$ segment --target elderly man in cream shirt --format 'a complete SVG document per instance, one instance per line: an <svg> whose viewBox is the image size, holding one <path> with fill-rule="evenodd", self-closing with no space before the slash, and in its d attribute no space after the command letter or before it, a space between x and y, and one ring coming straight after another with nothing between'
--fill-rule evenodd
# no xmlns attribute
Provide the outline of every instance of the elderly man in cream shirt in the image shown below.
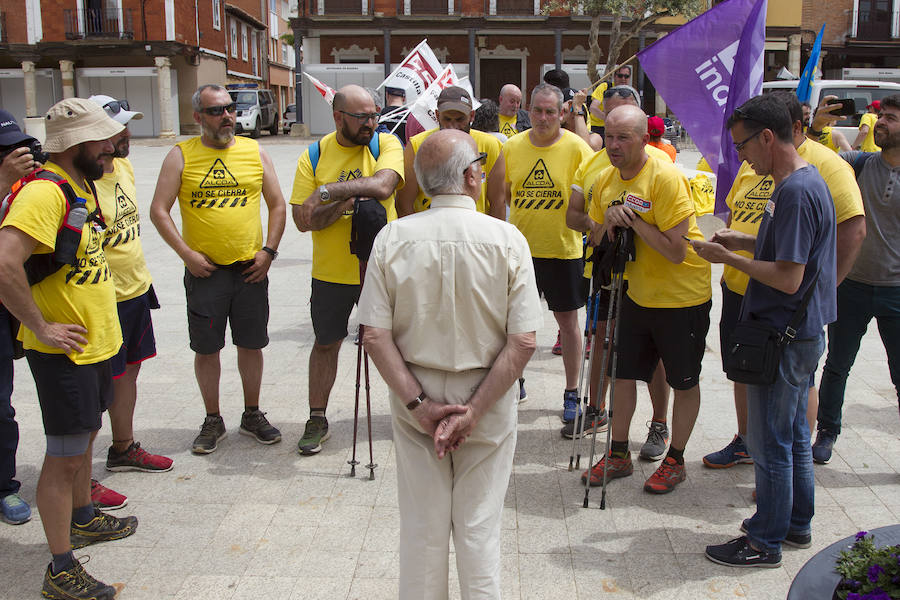
<svg viewBox="0 0 900 600"><path fill-rule="evenodd" d="M441 130L425 140L415 158L417 180L432 201L430 210L389 223L376 238L361 296L359 308L365 346L389 387L398 477L400 519L400 599L444 599L448 597L449 540L452 532L462 599L500 598L500 544L501 514L515 450L518 390L514 385L535 348L535 331L541 326L542 316L528 244L515 227L475 211L475 199L480 193L484 155L478 153L474 140L461 131Z"/></svg>

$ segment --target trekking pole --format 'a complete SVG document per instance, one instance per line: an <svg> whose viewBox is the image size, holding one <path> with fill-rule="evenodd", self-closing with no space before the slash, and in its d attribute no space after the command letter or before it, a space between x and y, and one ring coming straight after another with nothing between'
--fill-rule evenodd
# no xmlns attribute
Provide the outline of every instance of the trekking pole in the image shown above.
<svg viewBox="0 0 900 600"><path fill-rule="evenodd" d="M363 353L363 346L361 338L357 350L357 358L356 375L355 394L354 417L353 426L352 459L347 463L351 465L350 477L355 477L356 471L356 467L359 463L356 459L356 450L358 427L359 399L360 395L360 388L361 368ZM362 334L362 326L360 326L360 337Z"/></svg>
<svg viewBox="0 0 900 600"><path fill-rule="evenodd" d="M589 296L587 304L584 333L583 346L579 371L577 390L579 400L579 410L576 410L575 419L573 423L572 448L569 459L568 471L573 471L576 439L580 424L580 431L584 429L585 410L580 409L581 404L587 405L587 395L582 395L585 369L584 365L586 356L588 353L587 348L589 339L592 313L594 309L593 298Z"/></svg>
<svg viewBox="0 0 900 600"><path fill-rule="evenodd" d="M624 264L622 270L614 273L614 278L617 278L615 305L616 317L616 324L614 331L612 345L612 363L610 373L610 382L608 406L608 413L609 425L607 429L606 452L609 452L611 440L613 407L616 378L618 354L618 346L617 348L619 334L618 319L620 311L623 290L624 268ZM604 460L603 479L601 493L600 509L605 511L608 476L608 472L609 460ZM587 503L587 495L584 502Z"/></svg>
<svg viewBox="0 0 900 600"><path fill-rule="evenodd" d="M612 315L612 304L609 304L604 336L602 343L601 360L600 364L601 374L597 390L597 417L600 418L600 406L603 399L603 387L605 382L606 372L606 363L608 358L609 338L609 326ZM582 441L584 437L584 425L582 422L582 429L579 435L578 450L576 456L576 469L580 469L581 447ZM594 329L596 329L599 320L600 300L599 289L596 298L596 307L594 317ZM589 360L589 374L593 366L593 359L596 344L592 344ZM590 460L588 464L589 469L592 463L595 449L594 446L595 435L592 439L592 444ZM589 392L585 401L586 407L589 403ZM588 377L588 387L590 384L590 374Z"/></svg>
<svg viewBox="0 0 900 600"><path fill-rule="evenodd" d="M589 297L585 326L585 339L579 375L579 382L578 386L580 402L583 407L581 417L576 414L576 419L573 425L572 438L572 454L570 454L569 471L573 470L573 455L575 456L574 463L574 469L580 469L581 447L581 440L584 434L585 424L590 398L590 375L595 347L590 341L593 337L599 317L599 294L594 294ZM585 372L587 381L582 388ZM590 351L586 348L590 345ZM587 361L587 367L585 367L585 361ZM576 450L576 439L578 445Z"/></svg>
<svg viewBox="0 0 900 600"><path fill-rule="evenodd" d="M371 412L371 399L370 390L369 367L369 360L367 352L364 351L364 366L365 386L368 434L368 441L370 461L366 468L370 470L369 480L375 480L374 470L378 465L374 463L373 454L372 423ZM360 325L361 334L364 326Z"/></svg>

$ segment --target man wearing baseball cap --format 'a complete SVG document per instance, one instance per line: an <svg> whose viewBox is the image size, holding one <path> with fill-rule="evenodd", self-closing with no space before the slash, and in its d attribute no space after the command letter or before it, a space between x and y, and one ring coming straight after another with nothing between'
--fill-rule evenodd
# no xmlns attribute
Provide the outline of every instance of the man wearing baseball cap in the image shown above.
<svg viewBox="0 0 900 600"><path fill-rule="evenodd" d="M23 524L31 519L31 507L19 496L20 482L16 480L16 454L19 437L19 431L11 401L13 389L13 360L15 353L12 337L16 325L4 305L0 304L0 518L11 524ZM0 197L5 197L14 183L35 169L38 165L30 147L36 140L21 131L13 116L8 111L0 110Z"/></svg>
<svg viewBox="0 0 900 600"><path fill-rule="evenodd" d="M671 158L672 162L676 161L677 152L673 145L663 140L663 136L665 132L665 124L662 118L656 115L648 117L648 130L649 138L648 146L652 146L665 152Z"/></svg>
<svg viewBox="0 0 900 600"><path fill-rule="evenodd" d="M442 90L437 100L437 119L440 127L422 132L412 137L404 150L405 186L397 192L397 207L398 217L429 209L432 200L426 197L419 185L413 168L415 157L421 144L436 131L446 129L455 129L467 133L475 139L479 153L484 153L483 174L487 177L482 181L480 197L476 200L476 209L480 212L505 220L506 212L506 205L504 196L505 162L502 158L502 145L499 139L487 133L471 129L474 112L472 99L466 89L456 86L450 86Z"/></svg>
<svg viewBox="0 0 900 600"><path fill-rule="evenodd" d="M103 237L103 247L116 289L117 309L123 337L123 345L112 361L113 390L114 402L109 408L112 444L108 451L106 467L109 471L163 472L172 469L172 459L148 453L134 440L133 417L137 394L136 380L143 361L156 355L155 339L150 311L159 307L143 252L140 237L140 214L138 210L133 166L128 159L130 134L128 123L133 119L143 119L143 113L130 110L128 102L103 95L95 95L89 99L102 107L113 120L126 127L110 139L114 149L112 153L101 155L104 174L96 183L99 203L107 224ZM125 505L126 498L92 480L92 499L99 508L117 508Z"/></svg>
<svg viewBox="0 0 900 600"><path fill-rule="evenodd" d="M53 559L45 572L42 594L54 598L106 600L115 597L115 589L89 576L74 556L71 549L132 535L138 526L136 517L115 518L94 508L90 493L92 443L101 425L102 413L113 400L111 361L123 343L117 316L115 287L102 247L104 217L92 182L103 177L102 155L115 151L109 139L123 131L123 125L112 120L100 106L83 98L70 98L53 105L45 116L46 141L44 147L51 154L45 168L66 182L38 179L14 187L15 196L0 227L0 299L23 325L20 335L36 385L46 436L46 452L37 488L37 503ZM27 277L25 263L32 258L49 264L48 275L39 281ZM70 246L60 231L81 231ZM61 253L74 250L74 259L63 265ZM69 202L71 192L85 203Z"/></svg>

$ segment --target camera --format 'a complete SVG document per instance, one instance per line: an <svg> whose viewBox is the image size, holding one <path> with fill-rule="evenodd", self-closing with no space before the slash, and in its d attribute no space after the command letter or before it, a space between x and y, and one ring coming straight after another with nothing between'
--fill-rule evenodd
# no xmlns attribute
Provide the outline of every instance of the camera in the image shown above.
<svg viewBox="0 0 900 600"><path fill-rule="evenodd" d="M38 140L31 138L14 145L5 147L3 150L0 150L0 162L2 162L11 152L20 147L26 147L32 155L34 160L42 164L46 163L49 159L49 154L43 151L41 143Z"/></svg>

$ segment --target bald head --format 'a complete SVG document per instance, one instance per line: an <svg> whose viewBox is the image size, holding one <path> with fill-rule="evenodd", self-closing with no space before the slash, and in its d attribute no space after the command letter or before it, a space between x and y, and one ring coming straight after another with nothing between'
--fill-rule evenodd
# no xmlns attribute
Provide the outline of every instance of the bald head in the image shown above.
<svg viewBox="0 0 900 600"><path fill-rule="evenodd" d="M506 116L514 116L520 107L522 96L521 90L515 84L506 84L501 88L499 98L499 114Z"/></svg>
<svg viewBox="0 0 900 600"><path fill-rule="evenodd" d="M332 106L335 111L343 110L349 112L372 112L375 110L374 101L368 91L364 88L358 85L350 84L339 89L335 94ZM356 106L369 106L364 110L360 109L356 111Z"/></svg>
<svg viewBox="0 0 900 600"><path fill-rule="evenodd" d="M607 113L606 124L606 129L621 130L628 129L640 136L647 135L647 115L638 107L632 104L624 104L615 108Z"/></svg>
<svg viewBox="0 0 900 600"><path fill-rule="evenodd" d="M460 194L467 193L465 182L465 173L478 154L476 141L467 133L452 129L444 129L429 135L423 142L416 153L414 167L418 183L427 197L443 194Z"/></svg>

